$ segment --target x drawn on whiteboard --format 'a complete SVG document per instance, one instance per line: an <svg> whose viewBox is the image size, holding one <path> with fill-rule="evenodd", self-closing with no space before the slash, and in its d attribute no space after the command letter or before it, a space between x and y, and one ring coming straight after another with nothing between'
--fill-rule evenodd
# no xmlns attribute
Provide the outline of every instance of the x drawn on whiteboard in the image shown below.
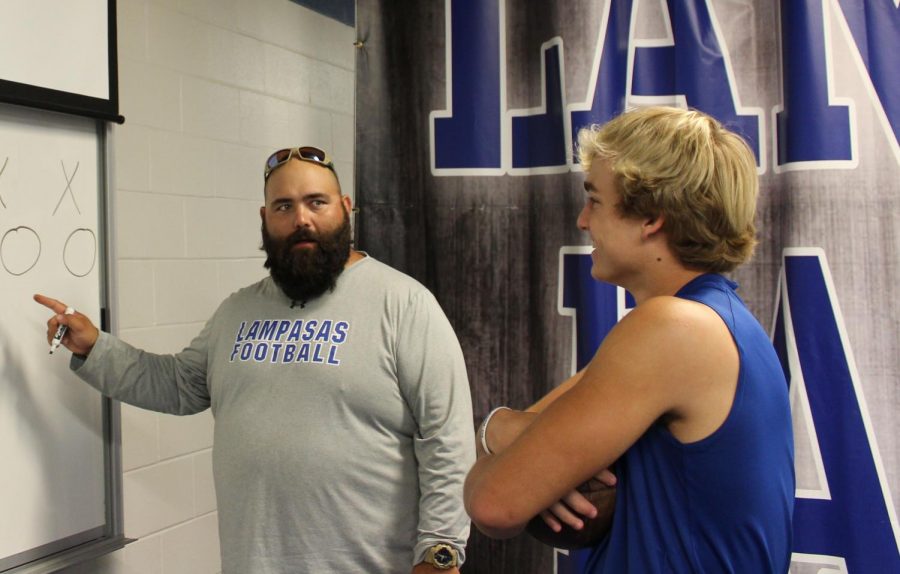
<svg viewBox="0 0 900 574"><path fill-rule="evenodd" d="M72 190L71 185L80 165L80 162L76 162L75 168L70 178L67 173L65 166L62 160L60 160L65 179L66 179L67 183L66 187L61 196L52 214L55 215L67 192L71 195L73 203L79 215L81 214L80 210L75 199L74 193Z"/></svg>
<svg viewBox="0 0 900 574"><path fill-rule="evenodd" d="M3 165L0 169L0 177L2 177L3 173L5 170L7 166L10 157L6 157L3 163ZM3 200L2 195L0 195L0 205L2 205L4 209L5 208L7 207L4 201Z"/></svg>

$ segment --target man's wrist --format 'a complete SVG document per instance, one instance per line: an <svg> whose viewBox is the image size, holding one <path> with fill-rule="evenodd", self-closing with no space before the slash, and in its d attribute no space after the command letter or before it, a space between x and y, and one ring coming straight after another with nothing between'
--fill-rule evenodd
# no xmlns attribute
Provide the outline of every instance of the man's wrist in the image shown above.
<svg viewBox="0 0 900 574"><path fill-rule="evenodd" d="M458 549L454 546L445 542L438 542L427 549L422 562L431 566L436 570L446 572L458 568L460 561L460 557Z"/></svg>

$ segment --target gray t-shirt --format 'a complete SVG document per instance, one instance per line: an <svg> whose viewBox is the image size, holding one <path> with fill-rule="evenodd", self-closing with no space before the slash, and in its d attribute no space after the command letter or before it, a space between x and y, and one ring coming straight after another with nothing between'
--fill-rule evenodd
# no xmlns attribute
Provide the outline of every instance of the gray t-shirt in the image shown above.
<svg viewBox="0 0 900 574"><path fill-rule="evenodd" d="M213 462L218 504L222 564L224 573L408 573L435 542L450 542L462 551L470 530L462 499L463 480L474 461L473 415L465 365L456 336L432 294L415 280L367 256L341 273L335 290L304 304L293 305L269 277L226 298L191 345L176 355L157 355L141 351L103 333L87 359L72 358L76 374L105 394L136 406L173 414L191 414L211 407L215 420Z"/></svg>

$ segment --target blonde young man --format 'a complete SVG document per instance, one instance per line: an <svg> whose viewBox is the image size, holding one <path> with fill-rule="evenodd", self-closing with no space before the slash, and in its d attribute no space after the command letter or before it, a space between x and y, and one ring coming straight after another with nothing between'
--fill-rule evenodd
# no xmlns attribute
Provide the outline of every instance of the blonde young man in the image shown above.
<svg viewBox="0 0 900 574"><path fill-rule="evenodd" d="M104 394L140 407L173 414L191 414L211 408L215 419L213 466L217 498L223 573L230 574L369 573L458 573L470 525L462 506L462 482L474 459L471 400L462 352L450 324L430 292L413 279L352 248L349 216L351 199L343 195L332 162L321 149L302 147L276 151L266 162L261 216L263 243L271 276L240 290L225 300L190 346L174 356L143 352L95 328L84 314L63 315L66 304L39 295L34 298L57 313L48 321L48 339L61 322L69 326L62 343L73 352L72 369Z"/></svg>
<svg viewBox="0 0 900 574"><path fill-rule="evenodd" d="M482 435L492 455L481 452L465 483L466 507L477 527L496 538L514 535L538 512L576 528L598 511L571 490L613 464L618 481L611 531L591 553L588 573L723 572L787 572L790 560L794 487L793 442L786 381L769 338L735 292L736 285L721 275L749 259L755 244L754 219L758 188L754 157L745 143L715 120L699 112L657 107L627 112L603 126L582 131L579 138L580 159L585 171L585 204L576 224L592 238L592 277L626 288L638 304L609 334L586 369L550 393L529 413L497 410Z"/></svg>

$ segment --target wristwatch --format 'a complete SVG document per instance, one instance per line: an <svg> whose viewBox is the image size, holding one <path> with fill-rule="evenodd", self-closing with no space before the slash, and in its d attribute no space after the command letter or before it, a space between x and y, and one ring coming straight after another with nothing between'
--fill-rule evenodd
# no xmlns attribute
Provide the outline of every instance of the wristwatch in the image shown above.
<svg viewBox="0 0 900 574"><path fill-rule="evenodd" d="M436 544L427 550L424 561L439 570L448 570L458 566L458 553L456 549L447 544Z"/></svg>

